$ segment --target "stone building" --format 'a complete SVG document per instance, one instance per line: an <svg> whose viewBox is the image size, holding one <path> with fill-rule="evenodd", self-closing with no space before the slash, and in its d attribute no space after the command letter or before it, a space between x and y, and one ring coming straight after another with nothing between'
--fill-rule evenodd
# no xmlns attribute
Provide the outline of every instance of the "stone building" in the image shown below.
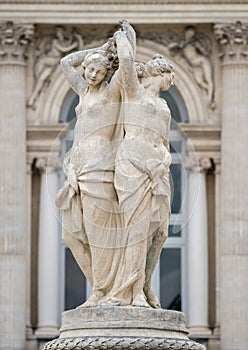
<svg viewBox="0 0 248 350"><path fill-rule="evenodd" d="M63 181L61 160L73 141L74 111L78 99L70 89L59 67L60 58L71 51L100 45L116 30L119 19L126 18L134 27L137 33L137 60L146 61L157 53L164 55L175 67L175 86L162 96L169 103L173 118L170 137L172 157L171 178L173 192L172 213L169 235L153 278L154 287L164 307L185 312L191 337L205 344L212 350L247 350L248 336L248 274L248 176L246 168L248 161L248 1L200 0L88 0L0 0L0 148L1 154L0 189L0 349L36 350L44 342L58 335L61 312L82 303L89 293L89 287L62 241L60 235L61 228L58 214L54 206L55 193Z"/></svg>

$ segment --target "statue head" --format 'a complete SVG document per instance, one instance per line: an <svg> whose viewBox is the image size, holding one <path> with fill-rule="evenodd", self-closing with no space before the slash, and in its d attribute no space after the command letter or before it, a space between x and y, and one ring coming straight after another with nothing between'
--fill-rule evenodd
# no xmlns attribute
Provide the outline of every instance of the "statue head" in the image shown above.
<svg viewBox="0 0 248 350"><path fill-rule="evenodd" d="M157 87L158 85L158 90L162 90L160 91L166 90L173 84L174 72L174 67L162 56L158 54L156 54L153 58L153 59L149 61L145 64L144 71L141 77L141 82L144 86L145 88L151 85L156 83Z"/></svg>
<svg viewBox="0 0 248 350"><path fill-rule="evenodd" d="M102 80L106 80L108 77L109 73L112 69L114 61L113 55L109 54L105 54L107 53L103 51L102 52L96 51L98 52L92 52L87 55L82 63L83 72L82 73L83 76L87 81L85 72L86 73L87 69L90 69L97 68L100 72L101 70Z"/></svg>
<svg viewBox="0 0 248 350"><path fill-rule="evenodd" d="M185 29L185 38L186 40L190 40L194 38L196 33L195 27L191 26L187 26Z"/></svg>
<svg viewBox="0 0 248 350"><path fill-rule="evenodd" d="M148 76L155 76L162 75L165 73L174 73L174 68L162 55L156 54L153 58L153 59L147 62L146 65L146 71Z"/></svg>

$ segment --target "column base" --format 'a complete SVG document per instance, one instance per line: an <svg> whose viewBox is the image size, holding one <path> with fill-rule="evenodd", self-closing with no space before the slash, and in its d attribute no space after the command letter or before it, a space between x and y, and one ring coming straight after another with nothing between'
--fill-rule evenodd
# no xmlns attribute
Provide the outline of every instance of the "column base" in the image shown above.
<svg viewBox="0 0 248 350"><path fill-rule="evenodd" d="M192 338L204 338L209 337L212 333L208 326L190 326L188 327L189 331L189 337Z"/></svg>
<svg viewBox="0 0 248 350"><path fill-rule="evenodd" d="M183 313L174 311L158 309L151 309L139 307L110 307L81 308L64 312L62 318L62 325L59 338L45 344L44 350L60 350L64 349L69 350L97 349L101 350L106 349L120 350L137 349L165 349L172 350L176 349L193 350L205 350L205 347L188 338L188 331L185 327L185 318Z"/></svg>
<svg viewBox="0 0 248 350"><path fill-rule="evenodd" d="M38 326L38 327L35 332L36 338L39 339L51 339L55 338L59 336L59 329L55 326Z"/></svg>

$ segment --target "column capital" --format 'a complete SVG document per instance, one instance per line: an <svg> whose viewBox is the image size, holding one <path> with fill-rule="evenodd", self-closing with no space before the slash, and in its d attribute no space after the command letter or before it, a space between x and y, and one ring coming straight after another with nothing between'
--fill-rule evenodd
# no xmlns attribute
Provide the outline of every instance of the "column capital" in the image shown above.
<svg viewBox="0 0 248 350"><path fill-rule="evenodd" d="M211 170L213 166L213 163L211 159L207 157L198 158L189 156L189 157L186 158L186 160L184 164L186 169L190 172L195 173L203 173L205 174Z"/></svg>
<svg viewBox="0 0 248 350"><path fill-rule="evenodd" d="M7 22L0 22L0 64L24 64L27 57L26 51L28 46L31 42L33 37L34 31L34 26L31 24L19 24L9 21Z"/></svg>
<svg viewBox="0 0 248 350"><path fill-rule="evenodd" d="M57 156L54 156L50 157L43 157L37 158L35 163L35 167L40 170L41 173L48 172L56 172L60 170L61 168L61 161L59 157Z"/></svg>
<svg viewBox="0 0 248 350"><path fill-rule="evenodd" d="M219 44L220 53L219 56L223 61L223 63L240 62L248 63L248 23L242 23L238 21L238 22L232 24L224 23L219 23L214 25L214 31L216 39Z"/></svg>

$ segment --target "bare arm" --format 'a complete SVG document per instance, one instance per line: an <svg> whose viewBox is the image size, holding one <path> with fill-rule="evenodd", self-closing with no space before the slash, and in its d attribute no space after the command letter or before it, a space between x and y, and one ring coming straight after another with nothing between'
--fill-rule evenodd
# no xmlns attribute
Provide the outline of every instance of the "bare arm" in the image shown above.
<svg viewBox="0 0 248 350"><path fill-rule="evenodd" d="M139 84L137 75L134 62L134 53L126 34L124 31L119 31L115 33L115 37L117 48L117 52L119 60L119 73L121 77L122 86L127 98L131 99L135 97L137 93Z"/></svg>
<svg viewBox="0 0 248 350"><path fill-rule="evenodd" d="M86 50L80 51L75 52L68 55L61 59L61 62L60 60L62 70L70 84L72 88L78 95L82 95L84 92L86 87L86 83L84 78L82 76L77 69L82 63L84 60L87 54L91 53L89 52L105 51L109 48L109 43L107 43L102 46L98 48L94 48Z"/></svg>
<svg viewBox="0 0 248 350"><path fill-rule="evenodd" d="M54 45L57 49L59 51L62 53L65 53L72 50L76 48L78 44L79 43L75 42L67 46L63 46L61 45L57 42L55 42Z"/></svg>
<svg viewBox="0 0 248 350"><path fill-rule="evenodd" d="M122 28L125 32L128 40L132 48L132 51L135 58L136 55L136 34L132 26L129 24L127 20L124 19L119 21L122 27Z"/></svg>

